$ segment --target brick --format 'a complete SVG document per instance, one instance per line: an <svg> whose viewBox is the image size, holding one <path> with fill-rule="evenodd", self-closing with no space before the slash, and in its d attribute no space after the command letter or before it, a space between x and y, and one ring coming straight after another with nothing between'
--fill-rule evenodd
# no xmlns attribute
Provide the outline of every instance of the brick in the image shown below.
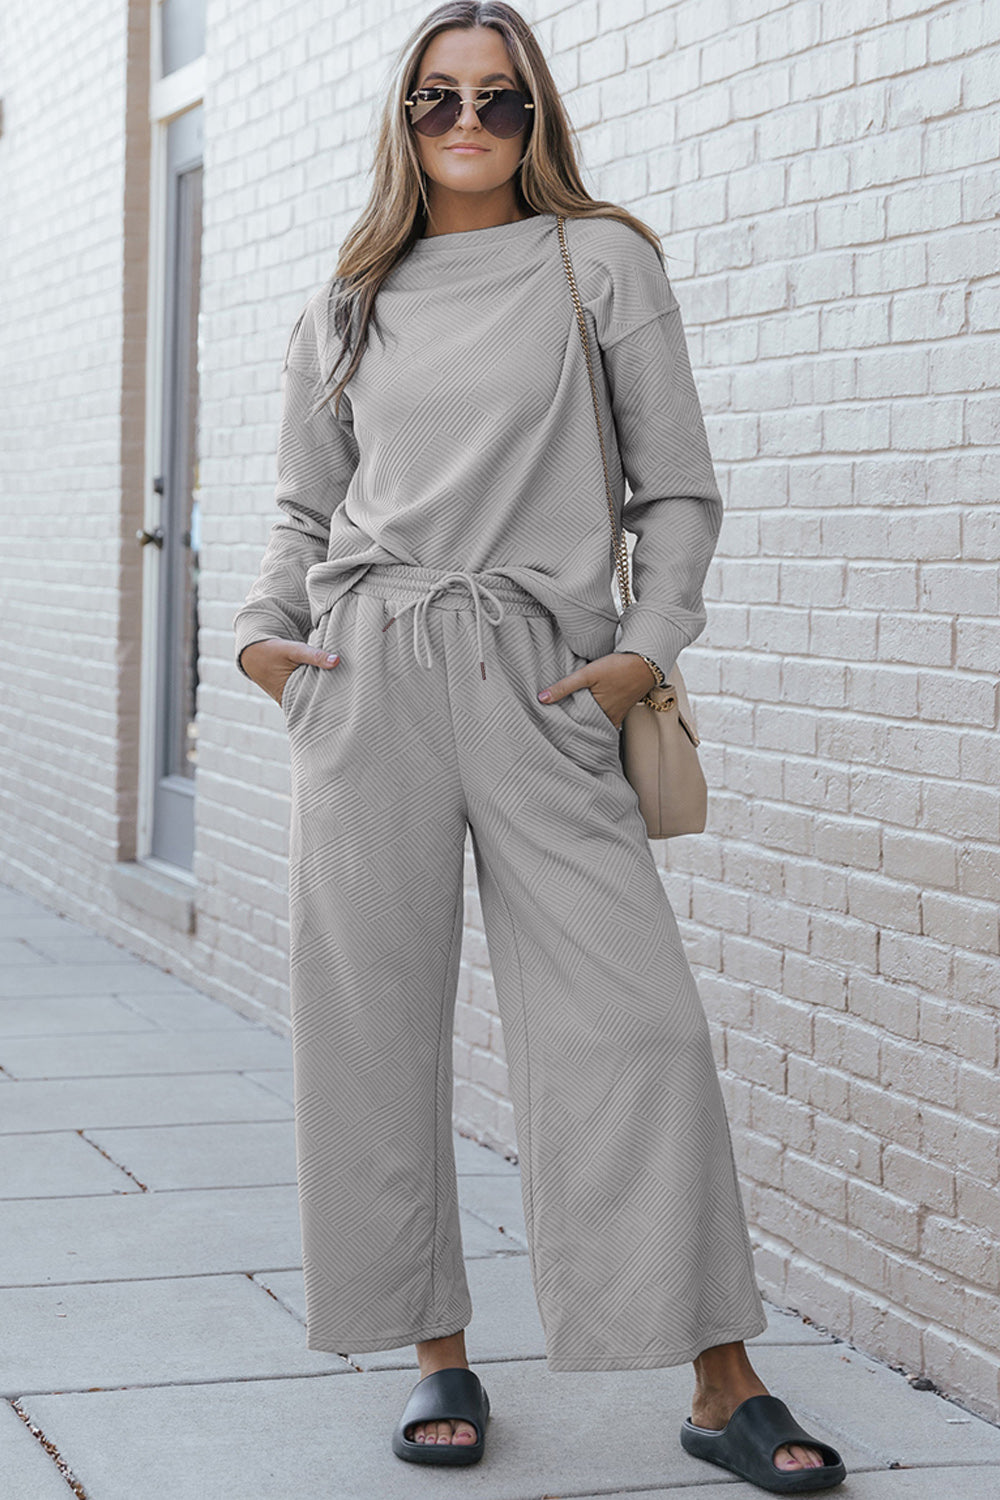
<svg viewBox="0 0 1000 1500"><path fill-rule="evenodd" d="M951 948L925 937L883 930L879 943L879 972L890 980L903 980L905 984L915 983L942 995L951 994Z"/></svg>
<svg viewBox="0 0 1000 1500"><path fill-rule="evenodd" d="M963 893L972 896L995 900L1000 884L1000 857L994 847L966 842L959 846L957 852L958 886Z"/></svg>
<svg viewBox="0 0 1000 1500"><path fill-rule="evenodd" d="M782 1164L785 1154L784 1149L779 1142L756 1134L751 1131L744 1131L742 1135L739 1168L741 1175L752 1178L761 1183L780 1183L782 1176Z"/></svg>
<svg viewBox="0 0 1000 1500"><path fill-rule="evenodd" d="M882 1143L877 1137L850 1124L819 1115L815 1118L813 1142L815 1153L819 1160L849 1176L859 1176L869 1182L877 1183L881 1181L881 1165Z"/></svg>
<svg viewBox="0 0 1000 1500"><path fill-rule="evenodd" d="M850 799L851 811L861 817L876 818L895 825L913 826L919 818L921 796L920 785L908 776L866 768L852 771L850 782Z"/></svg>
<svg viewBox="0 0 1000 1500"><path fill-rule="evenodd" d="M883 1184L887 1190L915 1205L949 1217L954 1215L956 1199L955 1174L937 1163L928 1160L918 1153L908 1151L890 1142L883 1155Z"/></svg>
<svg viewBox="0 0 1000 1500"><path fill-rule="evenodd" d="M722 967L725 974L733 979L763 986L776 991L781 988L782 959L780 950L776 948L749 938L727 933L722 936Z"/></svg>
<svg viewBox="0 0 1000 1500"><path fill-rule="evenodd" d="M985 1293L968 1286L964 1289L963 1304L959 1317L948 1319L948 1326L958 1327L978 1344L994 1351L1000 1343L1000 1301L992 1288Z"/></svg>
<svg viewBox="0 0 1000 1500"><path fill-rule="evenodd" d="M953 673L921 672L918 676L918 698L921 714L924 718L960 724L964 723L990 729L995 728L997 723L997 686L995 680L973 678Z"/></svg>
<svg viewBox="0 0 1000 1500"><path fill-rule="evenodd" d="M737 652L727 655L722 664L722 686L724 693L752 700L773 700L778 698L781 690L782 663L779 657L764 657L757 653ZM685 683L689 675L685 673Z"/></svg>
<svg viewBox="0 0 1000 1500"><path fill-rule="evenodd" d="M991 954L998 952L998 909L995 901L974 902L967 897L952 896L942 892L925 892L921 898L922 930L927 936L962 947Z"/></svg>
<svg viewBox="0 0 1000 1500"><path fill-rule="evenodd" d="M960 774L960 753L961 735L959 730L921 723L910 725L889 726L885 741L886 748L885 765L895 770L912 771L920 774L957 778Z"/></svg>
<svg viewBox="0 0 1000 1500"><path fill-rule="evenodd" d="M967 1409L988 1418L996 1411L995 1392L1000 1381L1000 1359L994 1350L987 1350L965 1340L956 1340L952 1332L929 1325L922 1336L926 1367L933 1371L939 1384Z"/></svg>
<svg viewBox="0 0 1000 1500"><path fill-rule="evenodd" d="M995 1187L1000 1175L1000 1138L993 1121L982 1124L961 1118L953 1112L922 1104L919 1111L920 1121L920 1151L933 1159L946 1163Z"/></svg>
<svg viewBox="0 0 1000 1500"><path fill-rule="evenodd" d="M798 999L833 1010L846 1010L846 975L842 966L832 963L820 962L795 952L786 952L784 962L784 988L786 993Z"/></svg>
<svg viewBox="0 0 1000 1500"><path fill-rule="evenodd" d="M896 1306L881 1303L852 1290L851 1301L851 1337L857 1346L871 1352L874 1356L886 1359L892 1358L909 1371L920 1366L924 1320Z"/></svg>
<svg viewBox="0 0 1000 1500"><path fill-rule="evenodd" d="M1000 554L1000 515L994 510L970 510L962 516L962 556L967 559L981 559L992 564ZM964 615L974 612L965 604L961 604L958 611Z"/></svg>
<svg viewBox="0 0 1000 1500"><path fill-rule="evenodd" d="M960 1225L940 1216L931 1214L925 1220L921 1236L920 1250L923 1258L943 1269L981 1286L995 1286L1000 1269L1000 1247L989 1233L976 1227Z"/></svg>
<svg viewBox="0 0 1000 1500"><path fill-rule="evenodd" d="M838 663L808 662L789 660L782 664L780 695L783 701L795 704L811 704L814 708L843 707L847 700L846 689L848 669Z"/></svg>
<svg viewBox="0 0 1000 1500"><path fill-rule="evenodd" d="M815 609L810 612L809 650L817 656L852 661L866 661L875 657L878 620L876 615L862 612L826 611Z"/></svg>
<svg viewBox="0 0 1000 1500"><path fill-rule="evenodd" d="M961 1115L973 1120L983 1120L995 1122L1000 1114L1000 1078L994 1070L977 1068L969 1064L963 1063L958 1066L956 1108Z"/></svg>
<svg viewBox="0 0 1000 1500"><path fill-rule="evenodd" d="M849 1113L845 1116L854 1124L886 1140L893 1140L901 1146L917 1149L920 1143L921 1111L923 1107L899 1091L888 1091L881 1083L877 1085L854 1079L849 1084Z"/></svg>
<svg viewBox="0 0 1000 1500"><path fill-rule="evenodd" d="M932 833L961 839L965 838L980 841L1000 842L1000 800L992 789L949 782L928 781L922 789L922 810L919 822L921 827Z"/></svg>
<svg viewBox="0 0 1000 1500"><path fill-rule="evenodd" d="M912 1310L919 1309L924 1317L947 1322L948 1326L956 1328L962 1325L968 1294L967 1289L957 1283L953 1276L944 1274L934 1267L886 1253L885 1258L885 1273L888 1293L900 1304Z"/></svg>
<svg viewBox="0 0 1000 1500"><path fill-rule="evenodd" d="M850 818L836 819L817 819L814 828L814 852L821 860L856 868L878 869L880 861L880 832L878 826L872 823L866 824Z"/></svg>
<svg viewBox="0 0 1000 1500"><path fill-rule="evenodd" d="M912 615L896 616L888 614L880 618L878 628L878 657L880 661L933 666L950 666L952 661L954 629L951 619L934 619Z"/></svg>
<svg viewBox="0 0 1000 1500"><path fill-rule="evenodd" d="M795 560L782 560L779 565L779 585L778 596L781 603L802 607L812 606L833 607L844 604L845 588L845 566L841 562L832 560L799 561Z"/></svg>
<svg viewBox="0 0 1000 1500"><path fill-rule="evenodd" d="M848 908L851 914L875 924L914 933L921 932L920 886L866 872L855 872L848 875Z"/></svg>
<svg viewBox="0 0 1000 1500"><path fill-rule="evenodd" d="M960 1174L956 1180L957 1202L957 1217L961 1221L981 1229L996 1240L1000 1240L1000 1197L992 1186L981 1183Z"/></svg>
<svg viewBox="0 0 1000 1500"><path fill-rule="evenodd" d="M784 871L784 891L789 900L807 906L817 907L821 910L847 912L847 877L844 871L830 868L817 862L801 860L789 860Z"/></svg>
<svg viewBox="0 0 1000 1500"><path fill-rule="evenodd" d="M895 517L896 524L890 525L888 535L888 555L895 558L918 559L925 563L933 559L959 557L961 550L960 534L961 512L956 506L951 509L928 509L905 516L905 525L901 516Z"/></svg>
<svg viewBox="0 0 1000 1500"><path fill-rule="evenodd" d="M817 1061L829 1063L854 1078L876 1080L880 1075L880 1055L881 1039L877 1030L863 1025L853 1018L846 1018L822 1010L815 1017L815 1056Z"/></svg>
<svg viewBox="0 0 1000 1500"><path fill-rule="evenodd" d="M918 1251L920 1239L920 1216L916 1207L903 1198L854 1178L847 1186L847 1222L882 1243L912 1253Z"/></svg>
<svg viewBox="0 0 1000 1500"><path fill-rule="evenodd" d="M880 1078L884 1086L912 1098L927 1101L945 1108L954 1108L957 1102L959 1069L955 1061L939 1049L918 1046L903 1040L886 1037L882 1044Z"/></svg>
<svg viewBox="0 0 1000 1500"><path fill-rule="evenodd" d="M840 970L846 970L850 966L856 966L873 973L877 964L878 944L877 926L869 920L835 913L813 912L810 916L810 937L809 952L813 958L836 966Z"/></svg>
<svg viewBox="0 0 1000 1500"><path fill-rule="evenodd" d="M780 894L783 890L784 864L782 857L753 847L734 844L726 847L723 860L723 877L729 884L755 891Z"/></svg>
<svg viewBox="0 0 1000 1500"><path fill-rule="evenodd" d="M858 560L847 564L846 601L851 609L876 609L906 612L913 611L917 603L917 566L911 563L871 563Z"/></svg>
<svg viewBox="0 0 1000 1500"><path fill-rule="evenodd" d="M846 1330L850 1326L850 1289L840 1276L826 1268L805 1262L797 1253L788 1263L783 1303L791 1306L819 1328L826 1330Z"/></svg>
<svg viewBox="0 0 1000 1500"><path fill-rule="evenodd" d="M811 852L812 821L809 815L790 808L761 802L753 805L750 811L750 820L754 839L767 848L783 849L795 854L807 854Z"/></svg>
<svg viewBox="0 0 1000 1500"><path fill-rule="evenodd" d="M882 664L872 666L853 664L847 669L847 704L854 712L877 713L895 718L911 719L916 717L918 708L917 675L911 667L893 667Z"/></svg>
<svg viewBox="0 0 1000 1500"><path fill-rule="evenodd" d="M700 996L707 1014L711 1020L720 1025L745 1030L750 1029L752 1013L752 989L750 985L733 982L723 975L704 974L698 975L698 987Z"/></svg>
<svg viewBox="0 0 1000 1500"><path fill-rule="evenodd" d="M813 1047L813 1007L784 997L775 996L764 992L754 994L752 1010L753 1018L752 1030L756 1036L766 1038L768 1042L780 1048L790 1048L800 1053L811 1054Z"/></svg>
<svg viewBox="0 0 1000 1500"><path fill-rule="evenodd" d="M961 735L959 745L959 774L961 779L978 782L994 787L1000 786L1000 740L995 733L980 733L972 731Z"/></svg>
<svg viewBox="0 0 1000 1500"><path fill-rule="evenodd" d="M755 1131L772 1137L790 1147L794 1147L804 1153L810 1149L813 1137L813 1109L796 1098L777 1093L763 1086L752 1084L750 1091L750 1120ZM794 1059L790 1059L790 1068Z"/></svg>
<svg viewBox="0 0 1000 1500"><path fill-rule="evenodd" d="M763 748L789 751L801 754L814 754L816 747L816 713L785 706L759 703L754 711L754 743Z"/></svg>
<svg viewBox="0 0 1000 1500"><path fill-rule="evenodd" d="M918 1039L920 1023L920 991L911 991L868 974L850 972L847 982L847 1008L850 1013L879 1027L882 1031L912 1040Z"/></svg>
<svg viewBox="0 0 1000 1500"><path fill-rule="evenodd" d="M793 1193L798 1201L811 1205L823 1213L842 1221L846 1218L847 1204L847 1182L844 1173L834 1168L822 1165L792 1151L786 1151L784 1155L781 1182L786 1191Z"/></svg>
<svg viewBox="0 0 1000 1500"><path fill-rule="evenodd" d="M801 653L809 650L810 622L808 611L779 608L756 607L749 615L745 639L754 649L784 653Z"/></svg>

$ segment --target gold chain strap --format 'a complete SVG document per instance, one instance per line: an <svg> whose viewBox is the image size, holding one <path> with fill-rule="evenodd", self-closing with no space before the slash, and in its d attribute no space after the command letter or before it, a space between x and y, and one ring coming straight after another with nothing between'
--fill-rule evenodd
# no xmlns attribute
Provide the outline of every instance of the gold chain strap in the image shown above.
<svg viewBox="0 0 1000 1500"><path fill-rule="evenodd" d="M600 417L599 401L594 376L583 308L576 284L565 235L565 220L563 216L557 215L557 226L564 265L576 311L578 326L583 346L591 388L604 474L614 554L620 595L623 609L627 608L630 602L627 547L623 533L619 533L616 525L614 501L609 476L607 458Z"/></svg>
<svg viewBox="0 0 1000 1500"><path fill-rule="evenodd" d="M564 216L558 215L557 226L564 265L576 311L577 321L586 361L600 446L618 583L623 609L627 608L630 601L627 548L623 533L618 532L600 415L599 404L583 307L577 288L565 236ZM671 710L676 704L676 691L671 683L665 682L652 689L638 701L660 712ZM654 691L662 695L657 700L651 696Z"/></svg>

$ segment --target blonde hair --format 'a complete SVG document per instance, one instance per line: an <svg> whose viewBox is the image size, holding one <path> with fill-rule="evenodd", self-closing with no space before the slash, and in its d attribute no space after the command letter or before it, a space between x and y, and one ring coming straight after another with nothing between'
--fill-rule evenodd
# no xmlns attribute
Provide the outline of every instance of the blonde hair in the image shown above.
<svg viewBox="0 0 1000 1500"><path fill-rule="evenodd" d="M416 84L422 55L435 36L448 29L490 27L502 37L516 80L535 103L524 152L514 176L515 195L520 213L545 212L583 218L608 217L629 225L653 245L663 264L664 254L657 233L619 205L591 198L582 183L573 142L575 134L533 29L513 7L500 0L445 0L419 23L399 52L382 112L372 169L373 180L368 202L342 244L329 289L333 309L332 326L341 339L340 352L327 380L329 384L342 360L349 358L346 370L322 405L334 398L337 412L341 393L359 363L372 322L380 335L374 302L381 284L425 230L428 213L426 178L414 143L404 102Z"/></svg>

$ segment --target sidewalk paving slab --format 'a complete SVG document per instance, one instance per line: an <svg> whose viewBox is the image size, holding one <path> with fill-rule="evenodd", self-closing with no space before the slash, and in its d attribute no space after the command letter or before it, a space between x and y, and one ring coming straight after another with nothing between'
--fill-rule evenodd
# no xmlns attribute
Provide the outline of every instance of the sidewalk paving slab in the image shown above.
<svg viewBox="0 0 1000 1500"><path fill-rule="evenodd" d="M175 1074L190 1075L207 1072L233 1072L277 1066L291 1061L291 1044L266 1028L249 1023L244 1031L206 1030L189 1033L154 1030L47 1037L41 1046L38 1038L7 1037L3 1043L4 1069L18 1080Z"/></svg>
<svg viewBox="0 0 1000 1500"><path fill-rule="evenodd" d="M72 1500L72 1494L55 1463L9 1403L0 1401L0 1494L10 1500Z"/></svg>
<svg viewBox="0 0 1000 1500"><path fill-rule="evenodd" d="M54 997L7 998L0 1001L0 1038L79 1036L89 1032L122 1034L131 1031L157 1031L155 1023L119 999L98 995L85 996L66 995Z"/></svg>
<svg viewBox="0 0 1000 1500"><path fill-rule="evenodd" d="M32 1135L0 1135L0 1200L60 1198L142 1191L140 1185L78 1132L45 1132Z"/></svg>
<svg viewBox="0 0 1000 1500"><path fill-rule="evenodd" d="M39 1131L89 1129L105 1127L291 1118L293 1107L271 1089L239 1074L206 1073L187 1075L124 1076L110 1079L11 1080L10 1099L0 1096L0 1135ZM3 1044L0 1040L0 1064L2 1068Z"/></svg>
<svg viewBox="0 0 1000 1500"><path fill-rule="evenodd" d="M261 1285L242 1273L0 1290L0 1390L8 1397L30 1392L77 1391L124 1386L156 1386L310 1373L348 1371L352 1368L341 1356L307 1349L303 1329Z"/></svg>
<svg viewBox="0 0 1000 1500"><path fill-rule="evenodd" d="M296 1183L294 1122L290 1119L274 1120L87 1130L85 1137L137 1178L148 1190L161 1191L194 1188L258 1186Z"/></svg>

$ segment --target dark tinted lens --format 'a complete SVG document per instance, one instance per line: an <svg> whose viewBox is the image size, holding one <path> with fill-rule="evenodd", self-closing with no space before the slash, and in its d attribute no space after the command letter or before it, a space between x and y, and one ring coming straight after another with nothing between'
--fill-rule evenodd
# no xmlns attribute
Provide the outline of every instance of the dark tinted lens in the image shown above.
<svg viewBox="0 0 1000 1500"><path fill-rule="evenodd" d="M437 136L445 133L453 127L459 116L461 109L460 95L455 90L442 90L438 102L429 102L417 95L418 102L411 112L411 119L414 129L427 136ZM438 91L431 95L432 100Z"/></svg>
<svg viewBox="0 0 1000 1500"><path fill-rule="evenodd" d="M414 129L427 136L438 136L447 132L456 124L461 112L461 98L457 90L449 89L423 91L428 97L416 96L418 102L412 107L410 118ZM498 138L514 137L527 124L529 116L525 108L526 96L517 90L498 90L479 108L478 116L483 128Z"/></svg>
<svg viewBox="0 0 1000 1500"><path fill-rule="evenodd" d="M479 112L479 119L484 128L496 137L507 138L514 136L526 125L528 114L524 107L527 98L521 92L513 90L498 90Z"/></svg>

